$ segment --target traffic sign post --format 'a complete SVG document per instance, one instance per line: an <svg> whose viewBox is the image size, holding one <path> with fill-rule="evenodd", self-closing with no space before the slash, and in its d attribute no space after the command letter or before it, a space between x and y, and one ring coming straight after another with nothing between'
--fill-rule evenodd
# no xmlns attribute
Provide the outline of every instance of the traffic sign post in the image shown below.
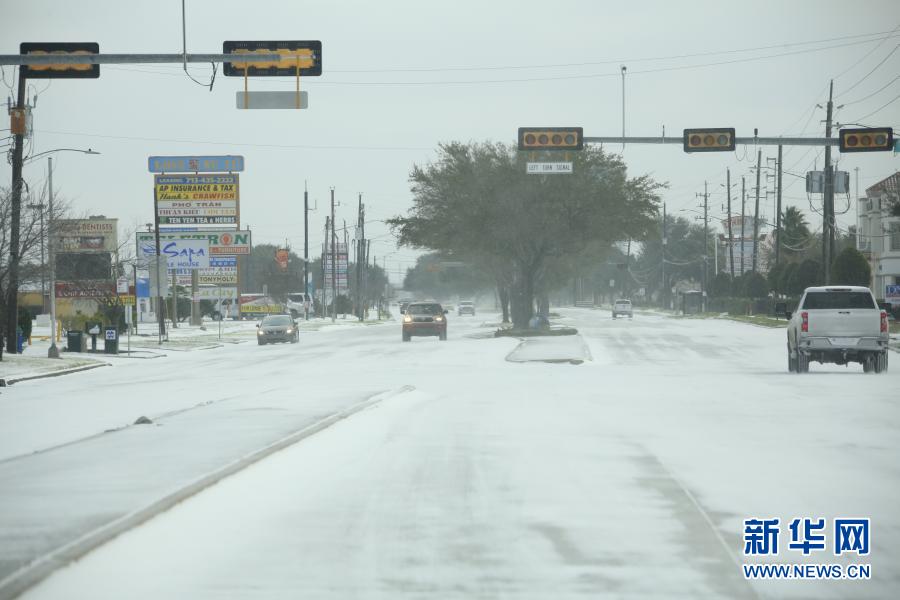
<svg viewBox="0 0 900 600"><path fill-rule="evenodd" d="M527 167L526 172L529 174L538 174L542 175L547 174L571 174L573 171L573 162L530 162L526 164Z"/></svg>
<svg viewBox="0 0 900 600"><path fill-rule="evenodd" d="M236 94L236 108L241 109L308 109L308 93L304 91L298 96L295 92L281 91L272 91L242 92L238 91Z"/></svg>
<svg viewBox="0 0 900 600"><path fill-rule="evenodd" d="M244 168L244 157L240 155L208 156L201 155L197 156L148 156L148 170L152 173L177 173L181 172L188 173L211 172L217 173L230 172L242 172Z"/></svg>

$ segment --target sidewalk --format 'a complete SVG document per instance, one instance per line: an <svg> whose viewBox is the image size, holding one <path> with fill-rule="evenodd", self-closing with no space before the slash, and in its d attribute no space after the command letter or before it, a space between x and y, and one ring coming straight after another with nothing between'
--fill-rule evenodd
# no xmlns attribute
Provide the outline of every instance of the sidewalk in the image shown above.
<svg viewBox="0 0 900 600"><path fill-rule="evenodd" d="M72 357L63 355L60 359L53 359L47 358L45 348L32 346L26 350L24 354L14 355L4 352L3 359L0 363L0 387L4 387L19 381L65 373L108 365L105 361L79 355Z"/></svg>

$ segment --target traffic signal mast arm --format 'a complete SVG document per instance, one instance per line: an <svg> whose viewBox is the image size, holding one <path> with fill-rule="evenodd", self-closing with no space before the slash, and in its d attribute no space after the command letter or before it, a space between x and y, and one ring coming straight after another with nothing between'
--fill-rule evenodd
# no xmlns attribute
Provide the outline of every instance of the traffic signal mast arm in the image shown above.
<svg viewBox="0 0 900 600"><path fill-rule="evenodd" d="M823 146L827 145L836 146L840 144L839 138L759 137L735 137L735 143L741 145L769 145L773 146L784 145L811 146ZM683 145L683 136L675 137L640 137L602 136L596 137L586 136L583 138L585 143L618 144L672 144Z"/></svg>
<svg viewBox="0 0 900 600"><path fill-rule="evenodd" d="M205 54L110 54L106 53L90 54L71 54L14 54L0 55L0 65L32 65L65 64L81 65L86 64L141 64L164 63L181 63L185 61L192 63L206 63L213 62L220 63L236 61L235 54L227 53ZM239 57L241 63L262 63L282 61L289 58L309 59L309 53L298 51L297 56L288 56L283 53L242 53Z"/></svg>

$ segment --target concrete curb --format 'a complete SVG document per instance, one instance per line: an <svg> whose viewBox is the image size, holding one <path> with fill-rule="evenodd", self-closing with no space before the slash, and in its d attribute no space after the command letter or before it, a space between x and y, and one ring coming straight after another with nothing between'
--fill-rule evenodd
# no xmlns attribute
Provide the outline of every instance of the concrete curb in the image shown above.
<svg viewBox="0 0 900 600"><path fill-rule="evenodd" d="M153 518L230 476L279 451L284 449L382 401L415 390L414 386L407 385L394 390L375 395L340 412L336 413L228 464L167 495L143 508L123 516L31 562L0 581L0 600L12 600L47 577L55 571L82 557L105 543Z"/></svg>
<svg viewBox="0 0 900 600"><path fill-rule="evenodd" d="M53 371L50 372L4 378L0 378L0 387L5 387L19 382L46 378L55 377L112 365L109 363L97 363Z"/></svg>

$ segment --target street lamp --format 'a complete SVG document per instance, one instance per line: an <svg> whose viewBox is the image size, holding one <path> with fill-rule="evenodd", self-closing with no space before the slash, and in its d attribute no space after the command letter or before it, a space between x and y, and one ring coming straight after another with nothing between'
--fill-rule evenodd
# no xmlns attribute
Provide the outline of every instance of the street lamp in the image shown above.
<svg viewBox="0 0 900 600"><path fill-rule="evenodd" d="M56 344L56 315L55 292L55 258L53 244L53 200L52 169L52 155L48 159L48 228L50 235L48 239L50 302L50 329L51 345L48 351L48 358L60 358L59 350ZM33 159L46 154L63 151L72 151L95 155L101 154L91 149L85 150L63 148L43 152L28 158Z"/></svg>

